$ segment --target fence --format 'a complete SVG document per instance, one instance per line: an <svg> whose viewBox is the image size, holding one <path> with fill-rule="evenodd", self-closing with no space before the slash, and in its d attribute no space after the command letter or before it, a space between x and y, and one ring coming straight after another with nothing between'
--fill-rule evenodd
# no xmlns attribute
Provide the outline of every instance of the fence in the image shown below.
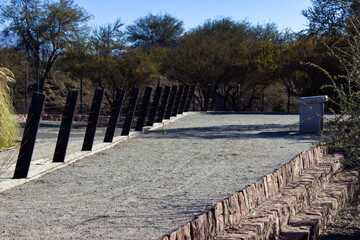
<svg viewBox="0 0 360 240"><path fill-rule="evenodd" d="M104 138L104 142L112 143L116 127L122 125L121 136L128 136L133 126L135 131L142 131L144 126L152 126L156 122L160 122L178 114L189 111L190 106L195 93L195 86L166 86L163 92L161 87L157 87L153 95L151 87L146 87L139 102L140 89L135 87L132 88L129 96L126 96L126 91L122 89L118 89L113 103ZM45 95L40 93L34 93L32 99L27 117L18 157L14 173L13 178L26 178L30 167L31 160L35 145L37 133L45 100ZM78 91L72 91L68 95L64 109L53 158L53 162L64 162L72 125L74 119L78 96ZM101 107L103 102L104 90L100 89L96 89L94 95L89 116L88 115L86 130L82 147L82 151L91 151L99 119ZM123 120L119 117L122 112L124 116ZM123 121L119 125L119 119Z"/></svg>

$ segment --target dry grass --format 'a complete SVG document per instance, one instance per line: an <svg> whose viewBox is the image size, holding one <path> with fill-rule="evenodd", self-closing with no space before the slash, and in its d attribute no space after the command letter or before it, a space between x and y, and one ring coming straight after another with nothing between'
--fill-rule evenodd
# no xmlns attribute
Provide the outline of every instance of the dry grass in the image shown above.
<svg viewBox="0 0 360 240"><path fill-rule="evenodd" d="M4 148L8 148L13 145L17 135L19 129L19 125L13 117L14 109L12 104L11 91L9 84L15 82L14 76L12 72L5 68L0 68L0 149Z"/></svg>

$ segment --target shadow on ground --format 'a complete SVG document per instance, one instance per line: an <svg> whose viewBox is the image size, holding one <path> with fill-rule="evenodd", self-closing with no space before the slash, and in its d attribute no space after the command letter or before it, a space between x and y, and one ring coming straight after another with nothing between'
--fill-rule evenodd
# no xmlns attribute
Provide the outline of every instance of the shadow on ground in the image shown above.
<svg viewBox="0 0 360 240"><path fill-rule="evenodd" d="M251 138L262 138L260 139L279 138L292 139L305 141L307 140L313 142L321 139L320 135L310 134L302 134L297 130L298 126L293 126L277 124L262 124L260 125L228 125L218 126L185 128L167 129L160 130L154 131L150 134L144 137L154 138L171 139L192 139L190 138L199 139L228 139Z"/></svg>

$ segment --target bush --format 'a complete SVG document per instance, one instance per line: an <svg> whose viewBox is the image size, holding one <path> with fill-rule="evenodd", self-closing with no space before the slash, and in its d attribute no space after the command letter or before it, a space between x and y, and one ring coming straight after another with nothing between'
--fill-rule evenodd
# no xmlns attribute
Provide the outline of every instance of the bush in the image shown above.
<svg viewBox="0 0 360 240"><path fill-rule="evenodd" d="M331 76L327 71L323 70L331 80L332 84L324 87L332 88L335 93L335 98L331 99L330 100L338 110L335 118L329 124L331 135L327 142L330 148L339 151L343 151L346 157L344 162L345 168L354 169L360 172L360 19L354 14L355 17L347 19L347 33L339 40L340 46L335 45L329 48L331 55L336 57L341 64L345 72L345 74L341 76Z"/></svg>
<svg viewBox="0 0 360 240"><path fill-rule="evenodd" d="M11 89L9 86L10 83L15 82L14 76L12 72L5 68L0 68L0 148L7 148L11 146L14 142L18 132L19 128L19 124L15 120L13 116L14 110L12 103L11 93Z"/></svg>

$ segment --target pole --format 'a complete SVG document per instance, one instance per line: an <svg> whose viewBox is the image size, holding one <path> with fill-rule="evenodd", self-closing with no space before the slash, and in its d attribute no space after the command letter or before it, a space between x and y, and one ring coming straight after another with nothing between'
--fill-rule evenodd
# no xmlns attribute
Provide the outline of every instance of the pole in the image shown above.
<svg viewBox="0 0 360 240"><path fill-rule="evenodd" d="M82 98L83 94L83 76L81 72L80 79L80 107L79 111L81 116L83 112L83 96Z"/></svg>
<svg viewBox="0 0 360 240"><path fill-rule="evenodd" d="M39 67L37 67L36 82L36 87L38 93L39 91Z"/></svg>
<svg viewBox="0 0 360 240"><path fill-rule="evenodd" d="M25 78L25 109L24 114L28 113L27 112L27 100L28 102L27 97L27 90L28 86L27 88L28 82L28 65L27 68Z"/></svg>

